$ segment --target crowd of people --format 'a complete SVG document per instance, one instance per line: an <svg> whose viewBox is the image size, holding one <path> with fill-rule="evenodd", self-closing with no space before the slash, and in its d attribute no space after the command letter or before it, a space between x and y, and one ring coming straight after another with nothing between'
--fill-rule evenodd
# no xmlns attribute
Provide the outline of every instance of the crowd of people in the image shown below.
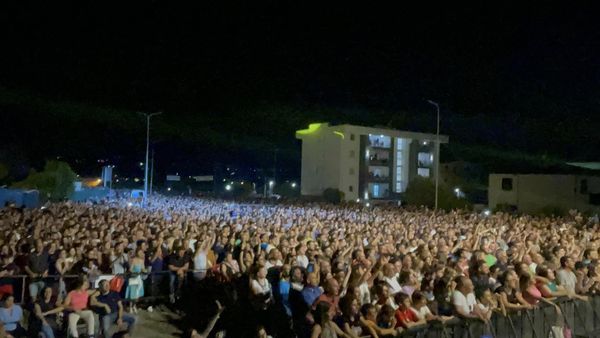
<svg viewBox="0 0 600 338"><path fill-rule="evenodd" d="M186 287L212 283L227 291L218 302L194 304L199 308L217 304L215 317L198 318L191 337L207 337L212 334L223 337L375 337L396 336L426 325L441 325L464 318L488 324L493 313L501 315L546 304L559 308L554 301L558 297L568 297L586 301L590 295L600 292L600 272L597 267L600 250L600 224L572 210L567 217L534 217L498 213L489 215L466 211L436 212L429 210L381 206L368 208L357 204L338 206L315 203L275 204L242 204L219 200L155 196L143 208L123 200L94 204L54 203L39 209L0 208L0 292L5 299L0 310L0 322L7 333L16 338L33 334L51 338L66 328L72 337L79 337L79 327L84 325L87 335L110 337L113 332L132 333L140 300L149 289L154 294L159 293L164 280L167 302L176 305L184 302ZM20 282L15 275L27 275L25 299L15 302ZM115 289L119 281L103 276L125 276L123 289ZM23 310L30 313L25 329Z"/></svg>

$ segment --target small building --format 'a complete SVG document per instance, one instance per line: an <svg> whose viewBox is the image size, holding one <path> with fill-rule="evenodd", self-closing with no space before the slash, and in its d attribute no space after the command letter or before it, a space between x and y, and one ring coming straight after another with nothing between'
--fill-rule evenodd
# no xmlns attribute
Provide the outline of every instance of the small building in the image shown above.
<svg viewBox="0 0 600 338"><path fill-rule="evenodd" d="M554 175L544 174L490 174L488 192L489 207L493 209L500 205L511 208L519 212L532 213L538 213L545 208L576 209L580 211L600 211L600 177L590 175L568 174L558 174Z"/></svg>
<svg viewBox="0 0 600 338"><path fill-rule="evenodd" d="M345 124L339 125L330 125L326 123L311 123L308 128L296 131L296 137L302 141L301 194L305 196L320 196L326 188L334 188L343 192L346 200L369 199L391 200L399 198L399 194L405 191L409 181L416 176L434 178L439 155L439 145L436 141L436 135L382 128L375 128ZM449 137L441 134L438 143L447 143Z"/></svg>

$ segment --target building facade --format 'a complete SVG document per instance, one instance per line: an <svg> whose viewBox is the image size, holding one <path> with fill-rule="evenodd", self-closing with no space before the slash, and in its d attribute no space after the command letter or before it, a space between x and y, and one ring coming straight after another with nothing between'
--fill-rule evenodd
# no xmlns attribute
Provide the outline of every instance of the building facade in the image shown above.
<svg viewBox="0 0 600 338"><path fill-rule="evenodd" d="M346 200L384 200L397 199L400 193L405 191L409 181L416 176L434 178L439 156L439 143L448 143L448 136L440 135L438 144L435 134L429 134L378 128L365 127L345 124L332 126L327 123L312 123L307 129L296 131L296 137L302 141L301 193L306 196L320 196L326 188L336 188L344 193Z"/></svg>
<svg viewBox="0 0 600 338"><path fill-rule="evenodd" d="M574 209L582 211L600 211L600 177L584 175L553 175L531 174L490 174L488 192L489 207L494 210L499 204L524 213L537 213L548 207L557 207L565 210Z"/></svg>

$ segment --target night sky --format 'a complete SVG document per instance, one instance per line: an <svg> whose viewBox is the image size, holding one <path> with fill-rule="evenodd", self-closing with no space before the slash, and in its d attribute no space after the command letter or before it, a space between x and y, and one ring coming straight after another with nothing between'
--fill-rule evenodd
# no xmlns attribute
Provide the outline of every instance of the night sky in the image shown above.
<svg viewBox="0 0 600 338"><path fill-rule="evenodd" d="M93 172L100 157L128 168L143 158L144 125L136 111L164 112L152 126L159 173L179 171L191 174L209 173L218 164L271 169L276 148L280 175L292 177L299 175L299 144L293 132L315 121L377 125L428 132L434 132L435 113L425 100L433 99L442 105L442 133L450 135L451 144L442 155L448 160L478 160L472 148L487 152L527 154L562 160L598 160L600 145L598 107L600 103L600 29L594 9L522 4L482 4L477 7L459 8L454 4L416 9L351 7L347 4L307 6L278 1L192 8L170 7L149 0L133 8L111 7L104 3L65 7L4 8L1 12L0 93L0 160L25 168L60 155L82 173Z"/></svg>

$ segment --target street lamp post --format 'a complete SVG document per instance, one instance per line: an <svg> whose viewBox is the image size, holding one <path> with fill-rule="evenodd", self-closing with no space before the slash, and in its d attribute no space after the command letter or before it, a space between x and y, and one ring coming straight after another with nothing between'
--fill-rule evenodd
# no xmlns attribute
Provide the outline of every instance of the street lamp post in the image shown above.
<svg viewBox="0 0 600 338"><path fill-rule="evenodd" d="M158 112L156 113L152 113L150 114L146 113L142 113L146 118L147 135L146 140L146 145L145 166L144 187L143 204L146 205L148 193L148 184L149 154L150 132L150 121L151 117L156 116L162 114L162 112Z"/></svg>
<svg viewBox="0 0 600 338"><path fill-rule="evenodd" d="M435 152L436 150L435 177L435 199L434 210L438 209L439 182L439 169L440 161L439 157L440 143L439 135L440 127L440 111L439 104L431 100L426 101L432 105L436 107L437 114L436 135L436 147Z"/></svg>

